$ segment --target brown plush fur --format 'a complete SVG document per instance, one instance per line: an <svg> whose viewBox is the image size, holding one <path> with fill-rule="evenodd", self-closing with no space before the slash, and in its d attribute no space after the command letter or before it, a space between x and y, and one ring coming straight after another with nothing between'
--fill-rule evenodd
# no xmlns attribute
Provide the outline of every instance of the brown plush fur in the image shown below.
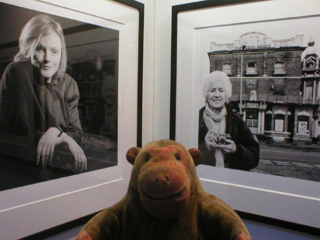
<svg viewBox="0 0 320 240"><path fill-rule="evenodd" d="M128 191L121 201L98 214L89 221L80 232L76 240L137 240L210 240L216 239L241 240L251 240L250 235L243 222L233 209L220 199L207 193L203 188L197 175L195 166L201 162L201 153L196 149L187 149L179 143L169 140L162 140L149 143L143 148L130 148L127 153L127 160L134 165L132 171Z"/></svg>

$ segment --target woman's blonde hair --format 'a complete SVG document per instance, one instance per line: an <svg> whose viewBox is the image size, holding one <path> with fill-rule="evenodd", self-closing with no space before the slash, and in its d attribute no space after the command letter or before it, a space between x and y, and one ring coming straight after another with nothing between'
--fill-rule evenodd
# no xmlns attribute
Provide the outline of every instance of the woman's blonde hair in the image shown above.
<svg viewBox="0 0 320 240"><path fill-rule="evenodd" d="M231 98L232 94L232 85L229 76L224 72L217 70L215 71L213 71L210 75L206 77L203 89L203 95L206 100L207 96L207 95L211 88L212 84L218 81L222 81L224 84L224 86L228 100Z"/></svg>
<svg viewBox="0 0 320 240"><path fill-rule="evenodd" d="M19 42L19 52L15 55L14 60L16 62L25 61L31 59L31 62L35 65L36 63L34 57L34 53L41 37L49 34L53 32L57 33L60 38L61 42L61 56L60 65L57 71L53 77L56 78L62 77L65 73L67 64L67 58L66 45L62 28L60 24L47 15L41 14L36 16L29 20L23 28L20 35Z"/></svg>

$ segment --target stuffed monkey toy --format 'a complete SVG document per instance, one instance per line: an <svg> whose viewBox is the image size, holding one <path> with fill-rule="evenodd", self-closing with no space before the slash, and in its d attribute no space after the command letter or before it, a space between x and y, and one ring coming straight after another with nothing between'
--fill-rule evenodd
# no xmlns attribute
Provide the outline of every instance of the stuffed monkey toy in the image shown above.
<svg viewBox="0 0 320 240"><path fill-rule="evenodd" d="M81 230L76 240L216 240L251 240L250 235L243 222L233 209L220 199L207 193L203 188L202 184L197 175L195 166L201 162L201 152L196 149L187 149L180 143L170 140L160 140L148 144L142 148L133 148L129 149L126 156L128 161L133 165L130 182L127 193L119 202L94 216Z"/></svg>

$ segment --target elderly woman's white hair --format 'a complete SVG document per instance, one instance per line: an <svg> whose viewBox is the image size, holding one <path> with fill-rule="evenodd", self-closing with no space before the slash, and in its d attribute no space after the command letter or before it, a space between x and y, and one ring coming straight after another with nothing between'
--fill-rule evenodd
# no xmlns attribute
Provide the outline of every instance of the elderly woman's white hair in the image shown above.
<svg viewBox="0 0 320 240"><path fill-rule="evenodd" d="M210 75L206 77L203 89L203 95L206 100L207 96L207 95L211 88L214 82L221 81L223 82L227 97L228 101L231 98L232 94L232 85L230 79L226 73L218 70L217 71L213 71Z"/></svg>

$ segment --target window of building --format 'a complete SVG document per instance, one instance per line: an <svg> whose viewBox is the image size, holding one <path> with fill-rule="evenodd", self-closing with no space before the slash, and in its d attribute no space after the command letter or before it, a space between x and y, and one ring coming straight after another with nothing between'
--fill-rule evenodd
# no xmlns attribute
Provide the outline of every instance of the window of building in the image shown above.
<svg viewBox="0 0 320 240"><path fill-rule="evenodd" d="M284 63L280 62L276 62L274 65L274 70L273 75L285 75L286 73L284 66Z"/></svg>
<svg viewBox="0 0 320 240"><path fill-rule="evenodd" d="M258 73L256 63L252 62L249 62L246 69L246 75L257 75Z"/></svg>
<svg viewBox="0 0 320 240"><path fill-rule="evenodd" d="M256 119L247 119L247 124L249 128L257 128L258 126L258 120Z"/></svg>
<svg viewBox="0 0 320 240"><path fill-rule="evenodd" d="M298 116L298 122L297 120L298 128L298 133L301 134L308 134L309 132L309 118L308 116L300 115L302 116Z"/></svg>
<svg viewBox="0 0 320 240"><path fill-rule="evenodd" d="M249 128L257 128L258 126L258 111L254 110L249 110L249 112L248 110L246 114L247 118L246 121Z"/></svg>
<svg viewBox="0 0 320 240"><path fill-rule="evenodd" d="M314 56L310 56L303 61L305 61L305 65L307 69L315 69L317 65L316 62L317 64L317 58Z"/></svg>
<svg viewBox="0 0 320 240"><path fill-rule="evenodd" d="M285 115L281 114L275 114L274 117L274 131L279 132L283 132L284 130L285 119Z"/></svg>
<svg viewBox="0 0 320 240"><path fill-rule="evenodd" d="M284 128L284 120L282 119L275 119L275 127L274 131L279 132L283 132Z"/></svg>
<svg viewBox="0 0 320 240"><path fill-rule="evenodd" d="M306 87L305 92L305 98L306 100L310 100L313 99L313 87Z"/></svg>
<svg viewBox="0 0 320 240"><path fill-rule="evenodd" d="M313 101L313 84L310 80L309 82L306 82L305 85L304 99L305 103L312 103Z"/></svg>
<svg viewBox="0 0 320 240"><path fill-rule="evenodd" d="M231 65L229 64L224 64L223 67L222 71L226 73L227 75L231 76Z"/></svg>

